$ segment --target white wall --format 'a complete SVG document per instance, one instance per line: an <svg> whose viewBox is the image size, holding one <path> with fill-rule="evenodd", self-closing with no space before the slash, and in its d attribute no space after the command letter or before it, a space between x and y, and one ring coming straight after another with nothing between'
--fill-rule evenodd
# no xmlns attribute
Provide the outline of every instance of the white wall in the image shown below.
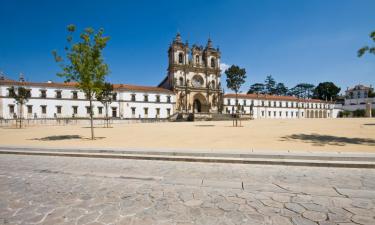
<svg viewBox="0 0 375 225"><path fill-rule="evenodd" d="M23 107L23 117L28 118L45 118L64 117L72 117L73 113L73 106L78 106L78 111L75 117L89 117L86 107L88 107L89 103L85 98L84 94L78 90L78 99L72 99L72 91L77 91L75 88L63 88L28 86L31 90L31 97L27 103ZM158 118L168 118L167 109L170 109L170 114L171 116L174 112L175 97L173 93L166 92L166 93L127 91L117 91L117 100L112 102L108 110L109 116L112 116L112 107L116 107L116 117L127 118L133 118L131 111L131 107L136 107L136 117L147 118L156 118L156 109L160 107L160 114ZM0 111L0 117L8 119L13 118L9 111L9 105L14 105L16 114L19 115L20 111L19 107L12 98L7 97L8 95L7 86L0 86ZM93 107L94 117L105 117L105 109L101 102L93 101ZM56 99L56 90L62 90L62 99ZM46 90L47 98L41 98L40 90ZM30 115L27 111L27 105L32 105L32 112ZM131 94L136 94L136 102L131 102ZM61 114L57 114L57 110L56 106L61 106L62 108ZM42 114L42 105L46 105L46 114ZM148 102L144 102L144 95L148 95ZM160 102L156 103L156 96L160 95ZM167 104L167 96L171 96L171 102ZM148 108L148 117L144 113L144 108ZM99 114L99 110L98 107L102 107L102 114Z"/></svg>
<svg viewBox="0 0 375 225"><path fill-rule="evenodd" d="M334 116L333 118L337 117L337 112L336 114L332 113L332 109L335 108L333 104L324 103L306 102L301 102L281 100L270 100L254 99L242 98L238 97L238 104L244 107L245 114L250 114L250 105L253 104L253 118L263 118L286 119L288 118L292 119L303 118L308 118L307 111L326 111L329 117ZM224 98L224 113L233 113L235 110L235 98Z"/></svg>

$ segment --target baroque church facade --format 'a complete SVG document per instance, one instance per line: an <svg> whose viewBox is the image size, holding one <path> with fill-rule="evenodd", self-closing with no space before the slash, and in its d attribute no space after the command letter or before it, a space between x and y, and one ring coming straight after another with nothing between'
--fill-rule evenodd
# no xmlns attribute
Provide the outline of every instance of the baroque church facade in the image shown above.
<svg viewBox="0 0 375 225"><path fill-rule="evenodd" d="M168 62L169 62L167 75L163 81L159 85L159 86L173 91L176 96L176 110L180 112L189 113L217 113L221 110L223 97L223 92L221 88L221 83L220 79L221 75L220 66L220 60L221 54L219 49L213 47L211 39L209 39L205 47L196 45L194 45L190 48L187 42L183 43L180 34L178 33L168 49Z"/></svg>
<svg viewBox="0 0 375 225"><path fill-rule="evenodd" d="M168 51L168 66L166 76L158 86L144 86L124 84L114 84L114 99L109 108L109 116L113 118L122 119L172 119L179 115L196 115L195 118L212 119L220 114L231 114L235 112L236 103L234 94L224 94L222 89L220 65L221 53L219 49L213 47L212 41L208 39L206 46L192 45L190 48L188 43L183 41L178 33L170 45ZM87 100L75 83L37 82L27 82L22 79L18 81L8 79L4 76L0 76L0 119L12 119L21 117L29 119L68 118L89 118L91 110L96 118L103 118L106 114L102 103L98 101L93 101L93 105L91 109ZM296 119L303 118L336 118L337 112L334 108L334 103L313 99L301 99L291 96L280 96L249 94L239 94L238 103L241 112L245 117L252 118ZM29 90L30 94L29 101L21 107L10 97L9 90L12 86L22 86Z"/></svg>

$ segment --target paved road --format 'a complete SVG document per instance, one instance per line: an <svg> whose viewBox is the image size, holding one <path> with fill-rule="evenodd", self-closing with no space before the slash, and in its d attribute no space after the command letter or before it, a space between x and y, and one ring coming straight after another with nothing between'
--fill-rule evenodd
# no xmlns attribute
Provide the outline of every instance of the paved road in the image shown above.
<svg viewBox="0 0 375 225"><path fill-rule="evenodd" d="M191 224L218 225L247 224L288 225L295 224L308 225L319 224L323 225L340 224L375 224L375 169L320 168L255 165L196 163L109 159L0 155L0 224L105 224L186 225Z"/></svg>

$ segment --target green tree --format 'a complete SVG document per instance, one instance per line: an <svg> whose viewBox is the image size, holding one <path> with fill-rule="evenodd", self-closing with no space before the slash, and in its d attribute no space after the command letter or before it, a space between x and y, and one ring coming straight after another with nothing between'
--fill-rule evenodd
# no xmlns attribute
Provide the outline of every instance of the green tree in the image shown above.
<svg viewBox="0 0 375 225"><path fill-rule="evenodd" d="M339 91L340 93L341 88L337 87L333 82L322 82L324 83L319 83L319 84L314 90L314 98L317 98L323 100L330 100L335 101L338 96Z"/></svg>
<svg viewBox="0 0 375 225"><path fill-rule="evenodd" d="M265 83L265 89L266 93L271 95L274 94L275 94L275 90L276 82L274 78L273 79L272 75L268 75L266 78Z"/></svg>
<svg viewBox="0 0 375 225"><path fill-rule="evenodd" d="M63 72L56 74L59 76L65 78L65 82L77 82L77 87L83 92L84 92L89 102L90 112L91 135L91 139L94 140L93 111L92 102L95 96L102 91L104 80L109 71L108 66L104 61L102 54L103 49L106 47L109 37L103 36L104 30L100 29L96 32L91 28L86 28L80 35L80 40L76 42L73 40L73 36L76 29L74 25L69 25L67 28L68 32L67 41L67 45L65 48L66 54L66 58L65 60L54 51L52 52L56 61L60 66ZM68 61L67 65L64 61Z"/></svg>
<svg viewBox="0 0 375 225"><path fill-rule="evenodd" d="M224 71L227 77L226 81L227 83L227 87L233 91L235 92L236 116L235 123L236 127L238 125L237 120L239 108L238 107L238 93L241 87L245 82L246 76L246 71L245 69L235 65L232 65L231 67Z"/></svg>
<svg viewBox="0 0 375 225"><path fill-rule="evenodd" d="M19 109L19 114L17 119L19 120L19 128L22 128L23 114L23 107L28 101L28 100L31 96L30 91L24 87L20 86L16 88L13 86L9 88L9 97L15 98L14 99Z"/></svg>
<svg viewBox="0 0 375 225"><path fill-rule="evenodd" d="M113 98L115 94L113 91L113 86L112 84L105 82L102 89L99 94L98 92L97 99L97 100L101 102L103 105L105 109L105 114L106 126L108 129L109 125L109 121L108 110L109 106L112 102L115 99Z"/></svg>
<svg viewBox="0 0 375 225"><path fill-rule="evenodd" d="M277 84L275 88L275 94L280 96L284 96L287 95L288 91L288 89L285 85L284 83L277 83Z"/></svg>
<svg viewBox="0 0 375 225"><path fill-rule="evenodd" d="M256 94L264 93L265 89L265 88L264 84L260 83L253 83L255 84L251 85L247 93L250 94L251 94L258 93Z"/></svg>
<svg viewBox="0 0 375 225"><path fill-rule="evenodd" d="M304 83L300 83L295 86L295 87L291 89L290 93L295 96L299 98L311 98L314 89L314 85L312 84Z"/></svg>
<svg viewBox="0 0 375 225"><path fill-rule="evenodd" d="M365 47L360 48L357 53L359 58L360 57L361 57L367 52L371 54L374 54L375 56L375 46L363 46ZM371 32L369 36L372 41L375 42L375 31Z"/></svg>

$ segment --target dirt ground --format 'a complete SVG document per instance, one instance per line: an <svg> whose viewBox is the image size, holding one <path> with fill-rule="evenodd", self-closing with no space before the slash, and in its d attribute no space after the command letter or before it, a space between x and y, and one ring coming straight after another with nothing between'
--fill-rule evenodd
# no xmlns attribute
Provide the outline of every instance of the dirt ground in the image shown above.
<svg viewBox="0 0 375 225"><path fill-rule="evenodd" d="M318 119L284 120L270 119L246 121L242 122L242 127L232 127L232 121L200 122L148 123L116 124L111 128L105 128L99 127L95 128L96 141L89 140L91 130L86 126L79 125L57 126L37 126L20 129L0 127L0 146L32 146L55 147L91 147L149 149L167 150L212 151L238 151L242 152L275 150L280 151L310 151L375 152L375 119L363 119Z"/></svg>

